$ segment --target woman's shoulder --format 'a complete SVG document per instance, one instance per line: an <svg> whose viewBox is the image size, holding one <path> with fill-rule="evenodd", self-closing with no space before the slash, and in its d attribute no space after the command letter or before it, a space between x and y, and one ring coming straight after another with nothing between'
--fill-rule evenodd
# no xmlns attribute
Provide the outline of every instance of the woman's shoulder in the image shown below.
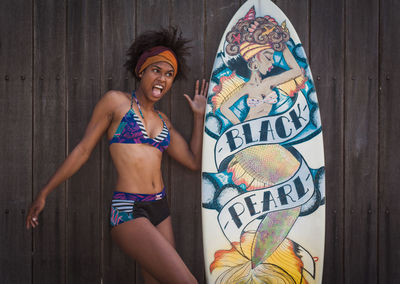
<svg viewBox="0 0 400 284"><path fill-rule="evenodd" d="M122 105L130 102L130 96L132 96L128 93L116 90L109 90L102 96L97 105L106 107L110 109L113 109Z"/></svg>
<svg viewBox="0 0 400 284"><path fill-rule="evenodd" d="M130 101L130 94L121 91L113 90L109 90L103 95L97 103L94 112L106 114L112 117L117 113L119 113L121 109L127 106L128 106L129 109Z"/></svg>
<svg viewBox="0 0 400 284"><path fill-rule="evenodd" d="M129 100L130 101L131 96L132 95L126 92L115 90L109 90L103 95L102 99L112 102L113 101L117 102Z"/></svg>

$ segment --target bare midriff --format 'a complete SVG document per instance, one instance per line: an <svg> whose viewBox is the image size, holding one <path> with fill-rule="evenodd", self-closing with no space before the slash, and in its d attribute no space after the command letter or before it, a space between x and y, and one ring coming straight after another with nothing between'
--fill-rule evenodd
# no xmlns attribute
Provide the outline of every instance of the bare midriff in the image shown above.
<svg viewBox="0 0 400 284"><path fill-rule="evenodd" d="M148 144L135 144L113 143L109 147L112 158L118 174L117 183L115 187L115 191L119 191L131 193L150 194L155 194L161 192L164 187L162 176L161 168L162 154L160 150Z"/></svg>

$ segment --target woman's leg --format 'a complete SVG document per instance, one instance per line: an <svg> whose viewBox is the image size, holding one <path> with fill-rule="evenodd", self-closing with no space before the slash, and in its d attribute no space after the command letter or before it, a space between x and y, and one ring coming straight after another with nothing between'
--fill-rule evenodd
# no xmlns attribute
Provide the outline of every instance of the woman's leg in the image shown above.
<svg viewBox="0 0 400 284"><path fill-rule="evenodd" d="M169 216L159 224L156 227L157 229L171 245L175 248L175 243L172 226L171 217Z"/></svg>
<svg viewBox="0 0 400 284"><path fill-rule="evenodd" d="M171 217L169 216L163 221L158 225L156 227L157 229L171 245L175 248L175 244L173 232L172 228ZM153 276L144 269L142 267L141 271L146 284L153 284L159 283Z"/></svg>
<svg viewBox="0 0 400 284"><path fill-rule="evenodd" d="M170 232L167 228L170 221L165 220L159 225L161 232L155 227L151 223L148 219L142 217L121 224L115 227L111 231L112 237L123 251L131 257L138 261L143 269L147 271L158 280L164 283L197 283L197 282L171 244L172 226Z"/></svg>
<svg viewBox="0 0 400 284"><path fill-rule="evenodd" d="M156 227L157 229L171 245L175 248L175 244L173 232L172 228L171 217L169 216L159 224ZM159 283L155 278L151 276L151 274L146 271L146 270L142 268L141 271L146 284L153 284Z"/></svg>

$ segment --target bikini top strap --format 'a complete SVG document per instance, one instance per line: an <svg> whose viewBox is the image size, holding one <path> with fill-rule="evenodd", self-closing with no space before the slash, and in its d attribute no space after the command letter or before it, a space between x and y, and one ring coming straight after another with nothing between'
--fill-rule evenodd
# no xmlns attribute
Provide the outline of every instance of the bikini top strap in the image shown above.
<svg viewBox="0 0 400 284"><path fill-rule="evenodd" d="M135 93L136 92L132 91L131 99L131 103L130 107L132 110L133 105L133 101L135 97L136 99Z"/></svg>
<svg viewBox="0 0 400 284"><path fill-rule="evenodd" d="M133 100L134 99L138 107L139 111L140 114L143 119L144 119L143 113L142 112L141 107L134 91L132 93L131 108L132 110Z"/></svg>
<svg viewBox="0 0 400 284"><path fill-rule="evenodd" d="M168 129L167 125L159 111L157 109L157 112L159 116L163 123L165 129L166 127L167 131Z"/></svg>
<svg viewBox="0 0 400 284"><path fill-rule="evenodd" d="M163 118L158 110L156 110L159 116L163 122L164 122Z"/></svg>

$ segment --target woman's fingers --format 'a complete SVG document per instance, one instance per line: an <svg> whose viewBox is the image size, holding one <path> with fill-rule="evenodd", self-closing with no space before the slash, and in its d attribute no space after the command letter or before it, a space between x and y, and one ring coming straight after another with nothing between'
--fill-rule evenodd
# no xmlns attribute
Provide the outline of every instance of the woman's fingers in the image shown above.
<svg viewBox="0 0 400 284"><path fill-rule="evenodd" d="M204 90L204 94L203 94L206 98L207 96L209 82L206 82L205 89Z"/></svg>
<svg viewBox="0 0 400 284"><path fill-rule="evenodd" d="M38 219L37 217L32 217L33 228L34 227L35 227L39 224Z"/></svg>
<svg viewBox="0 0 400 284"><path fill-rule="evenodd" d="M196 80L195 89L195 93L194 97L199 96L207 96L208 86L208 81L207 83L205 79L202 79L201 88L200 87L200 80Z"/></svg>
<svg viewBox="0 0 400 284"><path fill-rule="evenodd" d="M204 91L205 87L204 89L205 85L205 79L202 80L201 93L199 94L204 95Z"/></svg>
<svg viewBox="0 0 400 284"><path fill-rule="evenodd" d="M38 199L34 201L29 210L26 220L26 226L28 230L31 227L35 227L39 224L38 219L38 217L40 213L43 209L45 205L45 200L43 199Z"/></svg>
<svg viewBox="0 0 400 284"><path fill-rule="evenodd" d="M32 207L27 217L26 222L26 226L28 230L31 227L35 228L38 224L38 215L35 209L33 208Z"/></svg>
<svg viewBox="0 0 400 284"><path fill-rule="evenodd" d="M27 217L26 218L26 228L29 229L32 224L31 225L32 219L32 208L31 208L28 213Z"/></svg>
<svg viewBox="0 0 400 284"><path fill-rule="evenodd" d="M30 215L28 215L26 219L26 227L28 230L31 226L32 228L34 224L33 221L33 217Z"/></svg>
<svg viewBox="0 0 400 284"><path fill-rule="evenodd" d="M195 95L198 95L199 93L199 80L196 80L195 91Z"/></svg>

